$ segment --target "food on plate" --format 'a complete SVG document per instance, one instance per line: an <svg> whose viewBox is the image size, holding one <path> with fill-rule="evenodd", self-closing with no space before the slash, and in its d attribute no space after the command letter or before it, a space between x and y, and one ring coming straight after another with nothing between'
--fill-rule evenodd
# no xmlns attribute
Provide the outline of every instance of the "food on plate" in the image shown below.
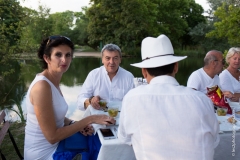
<svg viewBox="0 0 240 160"><path fill-rule="evenodd" d="M228 109L226 108L222 108L218 107L217 110L217 115L220 116L226 116L227 112Z"/></svg>
<svg viewBox="0 0 240 160"><path fill-rule="evenodd" d="M234 124L238 121L233 118L235 117L231 117L227 119L229 123L230 123Z"/></svg>

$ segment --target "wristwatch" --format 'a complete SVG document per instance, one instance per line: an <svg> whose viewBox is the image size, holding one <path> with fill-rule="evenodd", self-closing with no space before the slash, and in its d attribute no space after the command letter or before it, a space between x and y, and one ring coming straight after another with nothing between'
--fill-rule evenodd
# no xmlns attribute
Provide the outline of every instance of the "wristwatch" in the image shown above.
<svg viewBox="0 0 240 160"><path fill-rule="evenodd" d="M94 96L91 96L89 99L89 103L91 104L91 101Z"/></svg>

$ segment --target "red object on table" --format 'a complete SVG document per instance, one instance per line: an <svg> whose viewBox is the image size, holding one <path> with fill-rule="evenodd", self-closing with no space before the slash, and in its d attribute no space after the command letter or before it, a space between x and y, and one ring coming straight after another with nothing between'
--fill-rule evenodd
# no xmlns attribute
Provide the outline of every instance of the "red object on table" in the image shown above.
<svg viewBox="0 0 240 160"><path fill-rule="evenodd" d="M223 94L219 87L217 85L215 86L214 86L210 88L207 87L207 96L211 99L214 104L215 105L219 107L228 108L227 114L232 114L232 110L228 103L227 103Z"/></svg>

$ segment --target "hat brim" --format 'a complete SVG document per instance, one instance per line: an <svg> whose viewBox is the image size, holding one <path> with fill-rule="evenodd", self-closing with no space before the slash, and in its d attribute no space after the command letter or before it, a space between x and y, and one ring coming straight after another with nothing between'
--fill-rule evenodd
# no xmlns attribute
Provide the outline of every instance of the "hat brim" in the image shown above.
<svg viewBox="0 0 240 160"><path fill-rule="evenodd" d="M130 65L140 68L154 68L163 66L177 62L182 60L188 57L186 56L180 56L182 57L178 56L168 55L169 56L154 57L143 61L139 63L130 64Z"/></svg>

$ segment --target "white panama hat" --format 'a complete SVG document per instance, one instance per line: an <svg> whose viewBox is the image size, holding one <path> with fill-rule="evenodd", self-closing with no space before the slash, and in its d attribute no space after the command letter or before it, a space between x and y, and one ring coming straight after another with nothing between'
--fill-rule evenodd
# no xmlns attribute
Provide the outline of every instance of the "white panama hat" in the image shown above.
<svg viewBox="0 0 240 160"><path fill-rule="evenodd" d="M142 62L138 63L130 64L133 66L140 68L154 68L167 65L170 64L180 61L188 57L186 56L174 56L174 53L173 48L171 42L167 36L163 34L162 34L156 38L151 37L147 37L143 39L141 46L141 50Z"/></svg>

